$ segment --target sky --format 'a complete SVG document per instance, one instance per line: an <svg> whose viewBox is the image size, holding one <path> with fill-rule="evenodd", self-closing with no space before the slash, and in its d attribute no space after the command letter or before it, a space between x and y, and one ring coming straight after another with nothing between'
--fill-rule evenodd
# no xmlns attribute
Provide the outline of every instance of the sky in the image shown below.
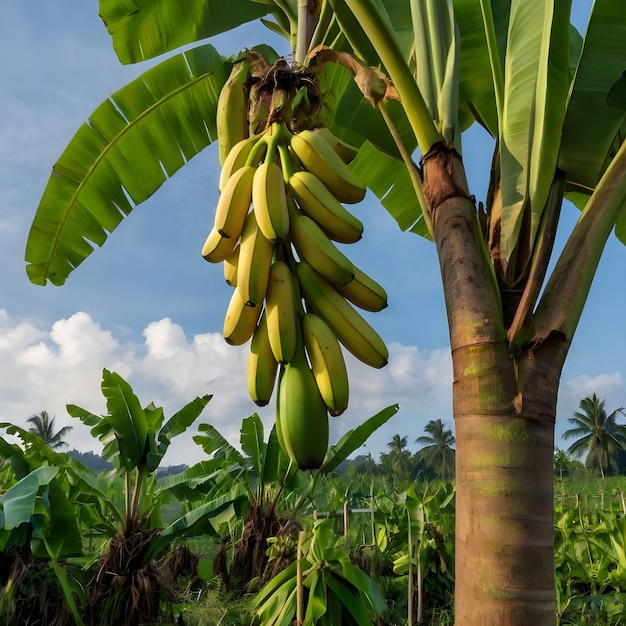
<svg viewBox="0 0 626 626"><path fill-rule="evenodd" d="M31 285L25 274L24 251L27 234L52 167L77 129L105 98L147 69L153 62L123 67L114 54L108 33L98 16L97 1L3 0L0 10L0 222L0 421L27 427L27 418L43 410L56 417L56 427L73 426L67 440L71 448L101 452L100 445L80 422L68 416L65 405L74 403L100 415L107 411L100 387L103 367L121 374L132 386L144 406L152 401L165 409L166 418L198 395L214 395L197 422L210 423L237 446L242 419L257 411L269 430L274 419L273 405L260 409L248 399L245 381L247 346L228 346L220 333L231 290L224 282L221 265L206 264L199 253L212 224L219 172L216 146L207 147L126 218L101 249L97 249L60 287ZM347 355L351 389L350 409L340 417L331 418L331 442L387 406L397 403L401 410L358 451L378 458L395 433L408 437L411 452L429 420L441 419L453 427L451 392L452 373L443 295L434 244L408 233L403 233L370 193L364 202L353 209L366 226L362 241L343 248L352 261L383 284L389 293L389 308L366 316L390 347L389 366L375 371ZM626 288L626 248L611 236L562 374L557 415L556 446L566 447L560 437L581 399L596 392L609 412L626 404ZM464 157L472 193L484 201L492 147L483 131L472 129L464 140ZM210 40L226 56L265 41L276 42L261 25L250 25ZM163 464L189 464L204 459L204 453L191 439L193 429L173 442ZM565 205L557 242L558 250L579 214L572 206ZM574 19L581 30L591 0L576 0Z"/></svg>

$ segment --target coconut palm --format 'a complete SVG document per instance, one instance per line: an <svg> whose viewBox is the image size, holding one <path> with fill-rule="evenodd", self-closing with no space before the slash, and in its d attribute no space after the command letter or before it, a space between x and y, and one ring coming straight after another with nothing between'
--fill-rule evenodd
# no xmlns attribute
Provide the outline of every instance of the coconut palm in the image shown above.
<svg viewBox="0 0 626 626"><path fill-rule="evenodd" d="M584 36L571 26L569 0L446 0L426 2L403 0L288 0L230 0L226 11L221 0L188 1L183 12L174 0L100 1L100 12L121 62L132 63L173 53L104 101L76 134L56 164L32 225L26 248L27 272L32 283L61 285L124 218L216 137L217 100L236 59L221 56L205 39L257 18L291 44L287 58L310 70L323 102L318 121L361 149L350 166L405 230L434 242L441 271L455 381L453 387L458 475L481 477L458 482L456 550L455 615L466 624L555 624L553 445L559 380L606 242L613 233L626 243L626 113L623 70L626 65L626 4L612 0L590 2L589 21ZM490 185L484 198L477 198L468 183L464 162L475 161L478 152L461 136L474 122L482 126L493 147L492 161L484 167ZM580 209L581 216L557 251L553 247L564 198ZM310 100L299 88L291 104ZM279 57L263 46L263 53L272 65ZM294 111L282 103L275 113Z"/></svg>
<svg viewBox="0 0 626 626"><path fill-rule="evenodd" d="M408 477L409 473L410 454L407 449L408 437L395 434L387 444L388 453L381 453L380 457L381 463L385 469L390 475L393 480L403 479Z"/></svg>
<svg viewBox="0 0 626 626"><path fill-rule="evenodd" d="M63 438L72 430L72 426L64 426L57 432L54 431L56 416L51 418L46 410L43 410L39 413L34 415L27 419L28 423L33 424L28 430L37 435L52 449L59 449L65 447L69 447Z"/></svg>
<svg viewBox="0 0 626 626"><path fill-rule="evenodd" d="M425 462L445 480L452 478L454 474L455 460L455 452L452 447L455 443L455 438L452 432L441 419L436 419L428 422L424 429L427 434L417 438L415 443L426 445L418 453Z"/></svg>
<svg viewBox="0 0 626 626"><path fill-rule="evenodd" d="M608 416L605 407L605 400L600 401L594 392L593 396L588 396L581 400L578 411L567 421L575 426L564 432L562 437L566 440L577 438L571 446L566 451L579 457L586 453L585 467L601 470L599 471L603 479L606 473L615 469L616 456L620 450L626 449L626 426L616 423L618 414L624 414L623 406L617 409Z"/></svg>

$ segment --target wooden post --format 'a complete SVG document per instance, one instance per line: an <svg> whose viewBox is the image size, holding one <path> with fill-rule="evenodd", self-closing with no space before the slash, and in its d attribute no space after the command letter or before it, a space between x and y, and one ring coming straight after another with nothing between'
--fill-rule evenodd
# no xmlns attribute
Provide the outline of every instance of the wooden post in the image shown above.
<svg viewBox="0 0 626 626"><path fill-rule="evenodd" d="M348 538L349 524L349 515L348 502L347 498L344 502L343 514L344 520L344 546L347 547Z"/></svg>
<svg viewBox="0 0 626 626"><path fill-rule="evenodd" d="M623 511L626 516L626 503L624 495L624 490L622 490L621 489L620 494L622 505Z"/></svg>

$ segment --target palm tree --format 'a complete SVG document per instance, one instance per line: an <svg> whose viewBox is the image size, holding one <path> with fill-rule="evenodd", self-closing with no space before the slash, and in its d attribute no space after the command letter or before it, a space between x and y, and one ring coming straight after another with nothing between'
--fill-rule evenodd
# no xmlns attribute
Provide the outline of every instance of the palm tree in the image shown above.
<svg viewBox="0 0 626 626"><path fill-rule="evenodd" d="M217 136L218 97L235 61L219 55L204 39L258 18L289 41L298 76L301 66L312 66L305 82L320 86L319 118L309 119L311 99L299 88L269 114L263 123L289 113L298 124L324 125L361 148L350 169L379 197L402 229L435 242L449 326L458 475L470 478L456 483L456 553L455 614L466 624L529 623L546 626L555 624L553 447L559 380L605 245L612 232L626 242L626 154L621 72L626 64L626 6L614 0L594 0L584 36L570 25L570 2L557 0L496 2L469 0L431 2L344 0L298 2L231 0L232 10L220 11L220 1L195 2L189 11L173 11L175 0L143 0L141 4L110 0L99 5L119 60L129 64L179 50L105 100L62 153L43 195L26 246L27 272L32 283L61 285L124 218ZM477 122L492 139L492 162L485 165L488 193L480 200L470 188L463 159L477 156L462 133ZM552 250L565 197L582 211L563 248ZM264 101L260 97L250 113L255 129ZM245 135L251 126L246 122L238 129ZM359 76L359 88L347 71Z"/></svg>
<svg viewBox="0 0 626 626"><path fill-rule="evenodd" d="M387 444L388 453L381 453L380 457L381 463L393 480L403 479L408 477L409 471L410 454L407 449L408 437L395 434Z"/></svg>
<svg viewBox="0 0 626 626"><path fill-rule="evenodd" d="M588 468L598 468L603 479L606 473L614 469L615 457L619 450L626 450L626 426L616 423L618 413L625 414L622 406L608 415L605 409L605 401L600 401L595 392L591 397L587 396L579 404L580 411L575 412L573 417L567 419L575 427L563 432L564 440L578 438L566 451L579 457L587 453L585 464Z"/></svg>
<svg viewBox="0 0 626 626"><path fill-rule="evenodd" d="M57 432L54 431L55 421L55 417L50 418L48 411L42 410L41 412L30 417L26 420L33 425L28 430L37 435L52 449L58 449L69 446L63 439L72 429L72 426L64 426Z"/></svg>
<svg viewBox="0 0 626 626"><path fill-rule="evenodd" d="M448 429L441 419L436 419L428 422L424 429L428 435L419 436L415 442L426 446L419 451L420 457L435 471L446 481L454 476L455 458L455 452L452 447L456 441L451 429Z"/></svg>

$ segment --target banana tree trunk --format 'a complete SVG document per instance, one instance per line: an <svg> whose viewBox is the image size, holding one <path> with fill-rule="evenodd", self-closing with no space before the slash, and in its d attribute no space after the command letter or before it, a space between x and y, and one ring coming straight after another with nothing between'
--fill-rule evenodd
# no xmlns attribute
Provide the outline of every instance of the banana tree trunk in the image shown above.
<svg viewBox="0 0 626 626"><path fill-rule="evenodd" d="M469 194L460 156L438 145L424 160L424 193L429 205L444 287L454 372L453 405L456 430L456 477L455 626L556 626L553 523L553 448L557 393L560 373L567 349L565 338L555 332L542 343L514 356L510 355L501 295L490 262L473 198Z"/></svg>
<svg viewBox="0 0 626 626"><path fill-rule="evenodd" d="M511 367L499 369L495 346L486 346L479 357L468 351L457 352L454 358L455 383L454 404L457 445L456 562L455 621L457 626L471 625L492 626L552 626L556 623L553 512L554 508L553 467L554 414L535 413L525 409L519 414L514 405L515 392L510 383L512 378ZM550 396L537 403L545 408L553 395L549 389L527 389L526 395Z"/></svg>

